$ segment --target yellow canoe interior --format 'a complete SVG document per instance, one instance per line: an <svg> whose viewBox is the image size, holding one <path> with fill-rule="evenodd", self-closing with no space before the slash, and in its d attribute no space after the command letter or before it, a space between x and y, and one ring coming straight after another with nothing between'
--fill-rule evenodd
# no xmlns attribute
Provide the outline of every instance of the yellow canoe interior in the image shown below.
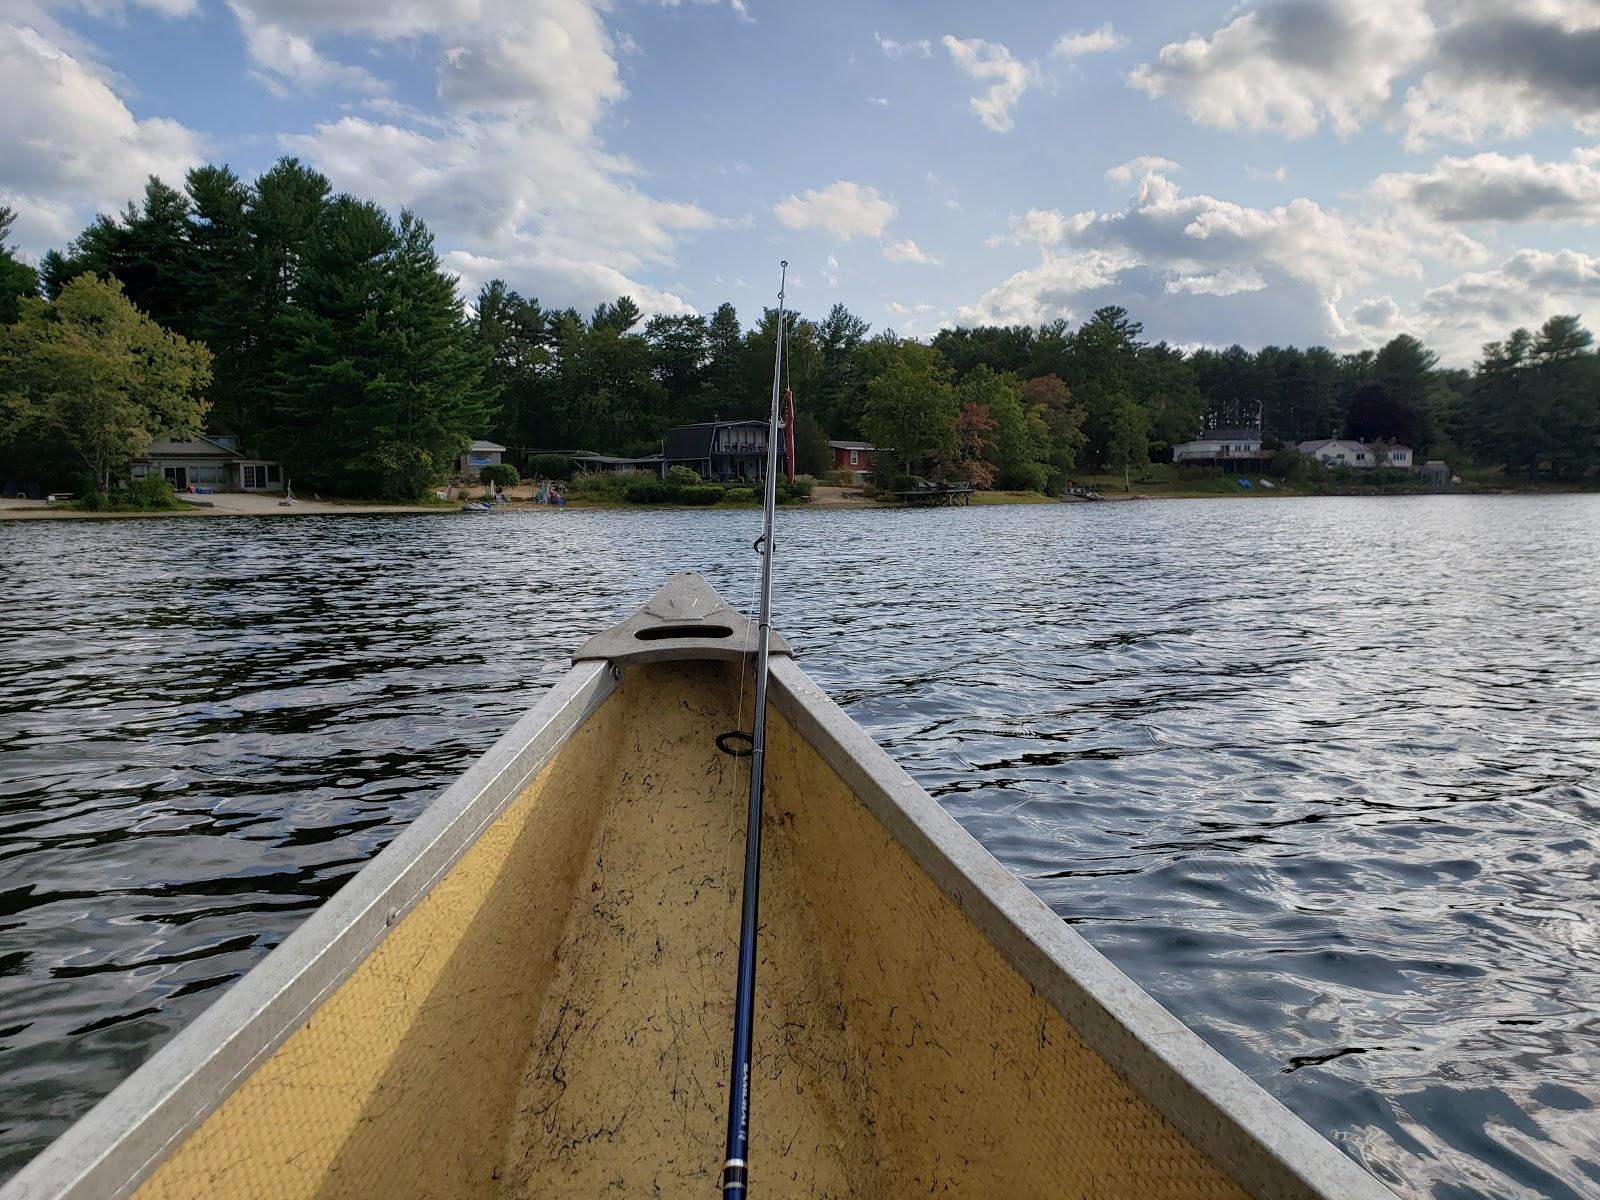
<svg viewBox="0 0 1600 1200"><path fill-rule="evenodd" d="M747 765L716 750L714 735L738 727L739 676L729 663L684 661L638 665L444 876L319 1008L162 1162L135 1194L142 1199L375 1197L707 1197L717 1194L725 1115ZM1148 1103L1031 988L774 706L770 719L752 1128L752 1193L763 1200L857 1196L1221 1198L1246 1194Z"/></svg>

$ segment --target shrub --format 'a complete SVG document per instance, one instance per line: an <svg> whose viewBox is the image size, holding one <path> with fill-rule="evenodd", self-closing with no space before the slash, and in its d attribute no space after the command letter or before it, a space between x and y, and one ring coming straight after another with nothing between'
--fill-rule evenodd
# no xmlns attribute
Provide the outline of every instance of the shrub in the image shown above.
<svg viewBox="0 0 1600 1200"><path fill-rule="evenodd" d="M157 476L147 476L142 479L132 481L127 488L117 499L117 508L126 507L135 511L166 511L182 507L171 485L164 478Z"/></svg>
<svg viewBox="0 0 1600 1200"><path fill-rule="evenodd" d="M911 475L902 474L893 476L886 491L899 492L913 491L919 488L921 480Z"/></svg>
<svg viewBox="0 0 1600 1200"><path fill-rule="evenodd" d="M681 465L674 465L668 469L666 477L668 482L683 485L693 486L702 483L701 476L692 468Z"/></svg>
<svg viewBox="0 0 1600 1200"><path fill-rule="evenodd" d="M723 499L731 503L746 503L758 499L758 494L756 489L748 487L731 487L724 492Z"/></svg>
<svg viewBox="0 0 1600 1200"><path fill-rule="evenodd" d="M1047 482L1048 470L1043 464L1028 462L1016 466L999 474L997 482L1002 489L1026 491L1043 491Z"/></svg>
<svg viewBox="0 0 1600 1200"><path fill-rule="evenodd" d="M480 471L480 481L487 485L497 485L501 487L513 487L521 483L521 477L515 466L505 463L484 466Z"/></svg>
<svg viewBox="0 0 1600 1200"><path fill-rule="evenodd" d="M812 490L812 481L808 479L797 479L793 484L781 480L777 485L776 496L778 503L786 503L805 502L810 499Z"/></svg>
<svg viewBox="0 0 1600 1200"><path fill-rule="evenodd" d="M108 495L91 485L89 490L83 491L72 506L79 511L93 512L106 511L135 512L170 511L184 507L170 484L161 476L147 476L132 481L124 488Z"/></svg>
<svg viewBox="0 0 1600 1200"><path fill-rule="evenodd" d="M625 490L630 484L650 477L625 474L581 472L573 475L568 485L564 490L569 497L610 500L614 501L623 499Z"/></svg>
<svg viewBox="0 0 1600 1200"><path fill-rule="evenodd" d="M629 482L624 489L621 497L629 503L642 504L658 504L671 503L676 500L680 487L669 482L657 479L644 479Z"/></svg>
<svg viewBox="0 0 1600 1200"><path fill-rule="evenodd" d="M528 461L528 472L530 477L537 480L547 479L552 480L568 480L573 478L575 469L571 459L563 455L550 454L534 455Z"/></svg>
<svg viewBox="0 0 1600 1200"><path fill-rule="evenodd" d="M696 484L696 485L678 487L673 502L696 506L714 505L724 498L725 492L721 486Z"/></svg>

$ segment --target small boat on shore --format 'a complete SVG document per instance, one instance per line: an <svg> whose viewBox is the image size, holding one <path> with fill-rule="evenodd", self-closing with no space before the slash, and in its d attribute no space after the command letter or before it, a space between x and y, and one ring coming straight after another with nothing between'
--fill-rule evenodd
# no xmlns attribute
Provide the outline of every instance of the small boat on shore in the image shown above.
<svg viewBox="0 0 1600 1200"><path fill-rule="evenodd" d="M262 962L7 1185L0 1200L399 1197L703 1197L716 1194L725 1108L749 763L727 732L748 728L755 626L695 575L677 575L637 614L579 648L569 673L401 835ZM771 643L749 1187L765 1200L835 1197L1266 1198L1381 1200L1391 1193L1207 1046L1082 940L970 836L815 685L776 636Z"/></svg>

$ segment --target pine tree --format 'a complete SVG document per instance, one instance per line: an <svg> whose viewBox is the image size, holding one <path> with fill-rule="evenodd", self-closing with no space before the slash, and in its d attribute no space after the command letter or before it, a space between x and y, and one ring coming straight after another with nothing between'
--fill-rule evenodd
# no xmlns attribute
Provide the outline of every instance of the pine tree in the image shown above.
<svg viewBox="0 0 1600 1200"><path fill-rule="evenodd" d="M5 243L15 219L15 211L0 204L0 326L11 324L19 318L19 299L38 295L39 283L37 274L32 267L18 259Z"/></svg>
<svg viewBox="0 0 1600 1200"><path fill-rule="evenodd" d="M315 488L392 499L414 499L449 476L473 434L485 428L491 396L482 383L488 355L472 340L452 278L442 271L427 227L407 211L396 227L378 206L342 195L328 205L304 254L297 262L293 294L276 321L280 351L271 382L276 417L267 430L268 440L296 478Z"/></svg>

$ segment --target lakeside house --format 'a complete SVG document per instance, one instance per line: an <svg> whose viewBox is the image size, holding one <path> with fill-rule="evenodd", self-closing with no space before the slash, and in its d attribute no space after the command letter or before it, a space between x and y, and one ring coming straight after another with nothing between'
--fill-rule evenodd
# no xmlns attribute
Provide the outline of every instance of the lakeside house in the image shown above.
<svg viewBox="0 0 1600 1200"><path fill-rule="evenodd" d="M232 435L216 433L181 441L159 440L151 442L145 453L130 464L130 476L136 480L152 476L164 478L177 492L192 488L224 492L276 493L284 491L285 477L280 463L250 454L240 448L239 439Z"/></svg>
<svg viewBox="0 0 1600 1200"><path fill-rule="evenodd" d="M1262 460L1262 434L1260 428L1223 427L1205 431L1195 439L1172 446L1172 462L1181 465L1219 464L1249 460Z"/></svg>
<svg viewBox="0 0 1600 1200"><path fill-rule="evenodd" d="M467 451L459 460L459 474L476 481L482 468L500 464L508 447L490 441L478 439L471 442Z"/></svg>
<svg viewBox="0 0 1600 1200"><path fill-rule="evenodd" d="M712 421L670 428L665 434L660 467L663 473L672 466L683 465L697 471L703 479L721 482L753 482L764 479L767 453L768 422L764 420Z"/></svg>
<svg viewBox="0 0 1600 1200"><path fill-rule="evenodd" d="M870 443L858 441L830 440L829 445L833 459L832 469L837 472L848 472L855 483L864 483L873 468L873 457L878 448Z"/></svg>
<svg viewBox="0 0 1600 1200"><path fill-rule="evenodd" d="M1344 439L1318 439L1300 442L1297 448L1300 454L1315 459L1328 468L1345 467L1362 470L1380 467L1409 470L1413 467L1413 450L1405 445L1376 442L1371 443Z"/></svg>

